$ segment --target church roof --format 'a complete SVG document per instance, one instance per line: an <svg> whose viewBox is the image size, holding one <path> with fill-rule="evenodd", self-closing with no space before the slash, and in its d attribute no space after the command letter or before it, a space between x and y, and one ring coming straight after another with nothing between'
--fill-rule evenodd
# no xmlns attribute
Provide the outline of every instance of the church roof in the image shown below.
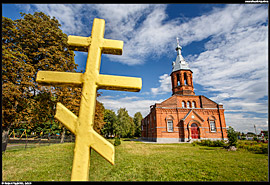
<svg viewBox="0 0 270 185"><path fill-rule="evenodd" d="M182 69L189 70L190 70L190 69L187 62L186 62L181 53L182 48L179 44L179 40L177 37L177 45L176 49L177 53L177 56L175 61L173 61L172 66L173 64L172 71L172 72L177 71Z"/></svg>
<svg viewBox="0 0 270 185"><path fill-rule="evenodd" d="M185 116L182 120L185 121L186 118L192 113L193 113L200 119L201 119L202 122L204 122L204 120L196 111L192 110L190 110Z"/></svg>

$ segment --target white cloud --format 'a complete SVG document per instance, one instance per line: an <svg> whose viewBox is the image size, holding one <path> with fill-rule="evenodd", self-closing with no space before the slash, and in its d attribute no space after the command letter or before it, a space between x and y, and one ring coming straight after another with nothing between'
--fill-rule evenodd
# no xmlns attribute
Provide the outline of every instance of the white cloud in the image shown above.
<svg viewBox="0 0 270 185"><path fill-rule="evenodd" d="M31 5L32 9L29 10L29 6L25 5L31 13L35 10L43 12L51 16L55 16L62 25L61 29L67 34L89 36L91 29L91 22L95 18L103 18L106 22L105 34L106 38L115 39L124 41L124 51L122 56L107 55L107 57L114 61L120 62L129 65L143 64L147 59L147 57L155 55L158 56L167 52L166 48L168 47L168 39L170 40L175 37L175 29L173 29L177 22L175 21L164 22L167 17L165 10L167 5L163 5L131 4L74 4L35 4Z"/></svg>
<svg viewBox="0 0 270 185"><path fill-rule="evenodd" d="M226 125L228 126L226 127L231 126L238 131L245 132L250 132L250 131L255 133L254 125L256 125L256 130L258 135L262 130L268 130L268 122L267 118L254 117L250 117L248 114L238 113L225 113Z"/></svg>
<svg viewBox="0 0 270 185"><path fill-rule="evenodd" d="M96 4L91 7L95 9L99 18L105 19L106 23L106 29L105 31L107 36L113 39L124 40L124 42L128 41L132 38L136 28L138 26L138 22L145 14L149 9L152 5L142 4Z"/></svg>
<svg viewBox="0 0 270 185"><path fill-rule="evenodd" d="M249 5L245 4L245 5L234 4L232 5L228 5L224 8L216 8L211 12L207 14L191 19L180 25L179 26L179 30L181 30L181 34L179 31L180 38L182 41L182 45L186 45L194 41L199 41L207 38L210 36L219 36L228 33L232 32L233 29L245 26L249 26L255 24L261 23L267 21L268 15L267 10L267 6L253 5Z"/></svg>
<svg viewBox="0 0 270 185"><path fill-rule="evenodd" d="M162 55L172 51L175 46L175 37L180 37L181 44L184 46L195 41L199 41L207 38L211 36L219 36L230 32L234 29L239 27L248 26L266 21L268 17L266 6L254 5L228 5L224 8L216 8L210 13L190 19L183 18L181 19L177 18L168 20L168 16L166 11L167 5L150 4L33 4L30 10L29 5L19 5L30 11L35 10L42 11L50 16L54 16L59 20L62 25L62 29L65 33L86 36L90 35L92 21L94 17L106 19L106 23L105 34L107 38L122 40L124 41L124 51L122 56L107 55L113 61L119 62L130 65L142 64L147 61L148 57L154 57Z"/></svg>
<svg viewBox="0 0 270 185"><path fill-rule="evenodd" d="M59 21L61 25L61 29L68 34L75 35L87 32L86 33L90 34L90 30L91 31L89 27L91 26L90 21L88 25L84 25L83 20L82 20L84 16L84 11L89 11L91 9L87 9L85 8L87 7L82 4L33 4L31 9L29 9L29 11L38 10L36 11L41 11L47 14L52 17L54 16ZM87 16L86 19L88 19Z"/></svg>
<svg viewBox="0 0 270 185"><path fill-rule="evenodd" d="M194 82L204 87L204 89L213 94L212 100L223 103L225 110L230 113L225 113L227 125L230 125L239 130L247 131L251 131L255 123L261 129L267 129L265 122L267 118L260 118L253 115L260 114L267 115L268 111L268 90L267 86L268 82L268 26L264 24L267 20L265 7L259 6L247 6L241 5L238 14L230 23L234 26L229 25L229 29L224 25L224 30L220 30L220 33L214 33L205 45L205 51L195 56L189 56L194 59L190 64L194 74ZM230 14L234 14L235 6L231 5L224 9L222 13ZM250 20L245 17L252 17ZM221 18L219 22L224 22Z"/></svg>
<svg viewBox="0 0 270 185"><path fill-rule="evenodd" d="M29 12L31 8L31 5L29 4L17 4L16 6L22 10L24 11L22 12Z"/></svg>
<svg viewBox="0 0 270 185"><path fill-rule="evenodd" d="M159 87L155 88L151 88L151 92L153 95L164 94L171 92L171 87L172 89L171 83L171 79L170 75L166 74L163 74L163 75L159 77L159 83L160 83Z"/></svg>
<svg viewBox="0 0 270 185"><path fill-rule="evenodd" d="M242 109L255 109L252 111L261 111L261 107L266 110L267 102L258 100L268 95L267 86L268 70L267 59L268 51L267 53L268 44L267 31L268 33L267 26L256 26L252 27L246 27L246 29L235 29L234 33L228 33L223 36L223 42L217 42L214 38L206 43L207 50L198 55L198 56L190 65L194 72L194 81L202 86L209 91L218 91L217 96L211 98L220 101L224 101L225 106L232 108L241 106ZM235 98L239 100L228 100L228 98ZM215 47L209 46L210 45L215 45Z"/></svg>
<svg viewBox="0 0 270 185"><path fill-rule="evenodd" d="M146 61L148 57L156 57L166 53L170 42L175 36L175 31L176 21L165 21L167 18L166 9L166 5L145 5L135 9L138 11L132 11L127 17L123 18L122 22L114 23L115 26L111 29L112 33L110 35L113 37L124 40L124 51L122 56L108 56L111 60L116 61L130 65L142 64ZM121 7L125 9L125 6Z"/></svg>
<svg viewBox="0 0 270 185"><path fill-rule="evenodd" d="M120 98L118 98L110 96L101 96L97 98L97 100L104 104L104 105L106 109L111 109L117 113L117 110L120 108L126 108L126 109L131 117L133 117L136 112L141 112L144 118L149 112L150 110L150 105L155 105L153 104L158 103L164 101L163 99L157 100L153 100L145 99L140 97L134 96L128 97L128 96Z"/></svg>

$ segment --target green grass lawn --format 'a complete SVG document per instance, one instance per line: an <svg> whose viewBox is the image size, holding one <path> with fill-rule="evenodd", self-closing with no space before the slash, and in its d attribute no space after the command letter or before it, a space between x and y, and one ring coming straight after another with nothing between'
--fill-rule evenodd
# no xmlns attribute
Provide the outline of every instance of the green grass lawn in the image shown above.
<svg viewBox="0 0 270 185"><path fill-rule="evenodd" d="M192 146L192 144L153 144L129 141L121 141L122 144L116 147L115 162L114 167L93 150L91 152L90 181L268 181L268 154L256 154L245 150L231 151L230 152L220 147ZM65 143L20 150L12 150L2 153L2 181L69 181L71 174L73 155L74 143Z"/></svg>

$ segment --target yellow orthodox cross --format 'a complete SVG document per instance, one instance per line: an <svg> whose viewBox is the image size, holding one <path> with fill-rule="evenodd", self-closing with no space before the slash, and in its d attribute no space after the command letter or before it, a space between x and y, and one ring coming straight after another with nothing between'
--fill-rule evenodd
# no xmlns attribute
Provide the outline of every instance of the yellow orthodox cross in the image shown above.
<svg viewBox="0 0 270 185"><path fill-rule="evenodd" d="M65 125L76 136L71 181L87 181L89 178L90 156L90 148L92 148L112 164L114 164L114 155L115 153L114 146L96 132L94 131L93 127L95 111L96 95L97 89L102 89L128 91L139 92L142 86L141 78L106 75L99 74L100 69L101 53L110 54L121 55L123 48L123 41L104 39L105 20L101 19L94 19L91 36L90 37L70 36L68 38L68 43L74 50L81 51L88 51L85 73L60 72L48 71L38 71L36 82L43 84L52 84L57 85L57 84L77 86L78 87L82 87L82 93L79 114L79 118L58 101L56 108L56 113L55 118Z"/></svg>

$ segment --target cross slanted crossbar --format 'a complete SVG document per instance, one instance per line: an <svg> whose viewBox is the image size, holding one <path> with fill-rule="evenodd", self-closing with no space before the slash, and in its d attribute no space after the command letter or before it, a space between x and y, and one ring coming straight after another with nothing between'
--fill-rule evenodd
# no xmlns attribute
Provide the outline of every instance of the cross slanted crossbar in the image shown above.
<svg viewBox="0 0 270 185"><path fill-rule="evenodd" d="M71 181L87 181L89 178L90 156L90 148L92 148L112 164L114 164L114 157L115 151L113 145L96 132L94 131L93 127L95 110L96 94L97 89L103 89L139 92L142 86L142 82L141 78L106 75L99 74L101 58L101 53L110 54L121 55L123 48L123 41L116 40L104 39L105 21L102 19L94 19L91 36L90 37L70 36L68 38L68 43L71 48L78 51L84 51L88 52L85 73L60 72L52 71L38 71L36 81L41 84L48 85L64 85L69 86L82 87L82 93L79 114L79 118L58 101L56 108L56 113L55 118L65 125L76 136Z"/></svg>

